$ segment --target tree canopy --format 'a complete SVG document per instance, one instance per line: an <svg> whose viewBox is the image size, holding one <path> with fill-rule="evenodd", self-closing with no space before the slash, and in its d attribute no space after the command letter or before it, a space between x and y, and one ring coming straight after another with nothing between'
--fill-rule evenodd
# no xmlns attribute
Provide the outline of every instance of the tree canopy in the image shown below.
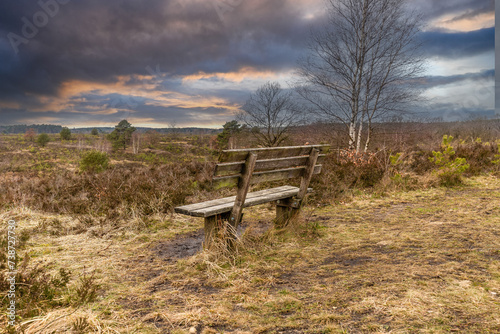
<svg viewBox="0 0 500 334"><path fill-rule="evenodd" d="M43 133L37 137L37 142L41 147L45 147L46 145L50 140L50 139L48 135L49 134Z"/></svg>
<svg viewBox="0 0 500 334"><path fill-rule="evenodd" d="M71 138L71 132L69 128L65 127L63 127L60 133L60 136L62 140L70 140Z"/></svg>
<svg viewBox="0 0 500 334"><path fill-rule="evenodd" d="M114 130L108 135L108 139L112 142L113 149L119 149L121 148L125 150L127 144L131 141L132 133L137 129L131 125L127 120L122 120L116 125Z"/></svg>
<svg viewBox="0 0 500 334"><path fill-rule="evenodd" d="M231 147L230 142L232 137L240 132L241 132L242 128L241 124L239 124L237 120L231 120L233 121L226 122L223 126L223 131L217 135L217 144L220 150L221 149L227 149L229 145Z"/></svg>

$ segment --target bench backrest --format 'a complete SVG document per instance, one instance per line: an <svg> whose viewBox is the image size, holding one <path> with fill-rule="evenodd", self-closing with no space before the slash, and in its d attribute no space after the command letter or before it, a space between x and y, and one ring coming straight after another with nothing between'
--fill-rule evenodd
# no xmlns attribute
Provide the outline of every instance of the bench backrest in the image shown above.
<svg viewBox="0 0 500 334"><path fill-rule="evenodd" d="M314 150L318 150L319 154L316 163L314 167L313 174L317 174L321 172L321 163L329 149L330 145L308 145L306 146L299 146L266 148L226 150L222 152L219 158L219 162L216 166L212 181L215 188L228 187L236 187L244 171L247 158L252 154L257 154L257 159L250 180L250 184L255 184L263 182L274 181L304 176L310 156Z"/></svg>

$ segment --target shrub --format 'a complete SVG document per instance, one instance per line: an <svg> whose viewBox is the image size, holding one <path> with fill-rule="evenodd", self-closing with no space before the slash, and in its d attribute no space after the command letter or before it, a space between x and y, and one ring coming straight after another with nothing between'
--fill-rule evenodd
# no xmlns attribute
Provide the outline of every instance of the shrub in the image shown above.
<svg viewBox="0 0 500 334"><path fill-rule="evenodd" d="M131 213L141 219L153 215L172 212L175 206L185 203L186 197L195 195L201 200L205 200L214 195L203 191L210 187L210 178L213 172L213 163L190 161L165 164L159 164L155 166L133 166L121 164L111 167L100 173L75 173L69 170L61 170L56 173L32 175L28 173L0 182L0 206L18 205L22 204L33 209L54 213L77 214L89 214L99 219L92 218L89 222L88 227L99 223L101 217L105 217L106 224L112 224L122 217L130 218Z"/></svg>
<svg viewBox="0 0 500 334"><path fill-rule="evenodd" d="M491 159L491 163L495 165L497 169L500 167L500 142L497 142L497 149L499 154L495 154L492 160Z"/></svg>
<svg viewBox="0 0 500 334"><path fill-rule="evenodd" d="M465 158L458 158L453 159L455 152L451 144L453 137L451 136L444 135L441 146L442 151L435 152L437 151L432 151L433 157L428 159L440 168L437 174L440 180L441 185L446 186L450 186L462 183L462 174L470 167L467 163Z"/></svg>
<svg viewBox="0 0 500 334"><path fill-rule="evenodd" d="M464 145L459 145L456 150L456 156L461 158L465 158L470 166L467 170L466 174L471 175L478 175L484 172L488 172L494 169L492 163L495 158L495 154L497 151L496 145L487 142L481 143L479 137L475 142L470 144Z"/></svg>
<svg viewBox="0 0 500 334"><path fill-rule="evenodd" d="M375 186L383 177L385 172L385 168L377 158L377 153L349 151L340 151L337 164L337 171L345 180L352 179L350 186L357 186L362 188Z"/></svg>
<svg viewBox="0 0 500 334"><path fill-rule="evenodd" d="M418 149L418 148L409 153L408 159L408 164L409 170L413 171L418 175L424 175L431 171L435 168L435 164L432 161L433 156L432 151L425 149Z"/></svg>
<svg viewBox="0 0 500 334"><path fill-rule="evenodd" d="M83 172L97 172L95 173L101 172L107 169L109 164L109 158L107 154L103 152L92 150L85 154L80 162L80 170Z"/></svg>
<svg viewBox="0 0 500 334"><path fill-rule="evenodd" d="M381 181L385 173L385 167L376 153L359 153L352 151L339 151L338 153L334 152L327 155L322 163L322 172L314 177L311 182L311 186L315 191L309 197L311 203L329 203L342 200L349 198L353 188L372 188Z"/></svg>
<svg viewBox="0 0 500 334"><path fill-rule="evenodd" d="M71 132L68 127L63 127L60 133L60 136L62 140L70 140L71 138Z"/></svg>
<svg viewBox="0 0 500 334"><path fill-rule="evenodd" d="M67 289L66 287L70 279L71 271L62 268L54 275L50 275L50 264L44 263L38 263L32 266L29 265L30 257L26 254L18 267L14 277L15 283L16 308L17 314L21 319L28 318L40 315L44 311L50 308L65 305L61 297L66 293ZM3 291L9 291L12 277L9 273L3 271L0 275L0 289ZM0 303L3 309L6 309L9 302L9 298L3 298Z"/></svg>
<svg viewBox="0 0 500 334"><path fill-rule="evenodd" d="M50 140L49 136L45 133L41 133L37 138L37 142L41 147L45 147L46 145Z"/></svg>
<svg viewBox="0 0 500 334"><path fill-rule="evenodd" d="M36 131L32 128L30 128L25 132L24 137L24 138L30 141L30 142L34 142L36 134Z"/></svg>
<svg viewBox="0 0 500 334"><path fill-rule="evenodd" d="M91 131L91 135L96 136L98 136L99 132L98 132L97 128L93 128Z"/></svg>
<svg viewBox="0 0 500 334"><path fill-rule="evenodd" d="M79 282L74 288L74 293L69 297L72 299L72 303L76 306L81 305L92 302L96 299L99 288L100 290L100 285L97 281L94 274L88 275L84 273L80 278Z"/></svg>

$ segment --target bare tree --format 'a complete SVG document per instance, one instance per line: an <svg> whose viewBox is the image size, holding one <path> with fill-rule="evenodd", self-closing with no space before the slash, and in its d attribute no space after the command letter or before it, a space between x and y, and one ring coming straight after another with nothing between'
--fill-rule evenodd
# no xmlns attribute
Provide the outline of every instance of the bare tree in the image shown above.
<svg viewBox="0 0 500 334"><path fill-rule="evenodd" d="M275 82L267 82L255 91L242 108L243 112L239 115L239 119L251 129L251 133L255 135L260 145L268 147L273 147L278 146L287 138L289 130L293 127L302 123L304 118L304 114L291 91L287 92L282 89L279 83Z"/></svg>
<svg viewBox="0 0 500 334"><path fill-rule="evenodd" d="M349 148L359 150L363 135L365 139L363 150L367 150L371 139L374 121L381 120L385 117L399 115L408 110L408 102L417 101L421 93L417 87L419 75L423 72L424 59L420 52L420 44L418 40L419 27L422 21L421 16L407 11L406 0L327 0L329 15L325 28L313 34L310 45L310 56L300 61L298 72L305 83L298 87L299 94L314 106L317 111L322 115L346 125L349 138Z"/></svg>
<svg viewBox="0 0 500 334"><path fill-rule="evenodd" d="M100 135L99 137L94 143L93 149L101 152L105 152L109 153L111 148L111 145L104 135Z"/></svg>
<svg viewBox="0 0 500 334"><path fill-rule="evenodd" d="M82 150L84 145L85 137L82 133L78 133L76 137L77 137L77 139L78 145L77 143L78 150Z"/></svg>
<svg viewBox="0 0 500 334"><path fill-rule="evenodd" d="M177 139L178 137L178 133L177 122L174 120L173 120L168 123L169 130L170 128L171 138L173 139Z"/></svg>

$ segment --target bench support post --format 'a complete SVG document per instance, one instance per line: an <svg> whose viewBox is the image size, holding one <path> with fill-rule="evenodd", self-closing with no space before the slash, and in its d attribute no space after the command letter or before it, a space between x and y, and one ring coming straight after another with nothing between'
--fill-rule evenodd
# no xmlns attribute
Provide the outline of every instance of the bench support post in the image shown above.
<svg viewBox="0 0 500 334"><path fill-rule="evenodd" d="M219 214L212 216L204 218L204 226L205 236L203 244L203 249L209 249L211 246L213 241L220 232L222 228L225 223L229 218L229 212Z"/></svg>
<svg viewBox="0 0 500 334"><path fill-rule="evenodd" d="M302 176L299 191L295 198L289 198L284 200L278 201L276 209L276 214L275 227L281 228L285 226L291 220L296 218L300 210L301 205L304 198L307 193L310 182L314 173L314 169L319 155L319 150L313 147L306 164L306 167Z"/></svg>
<svg viewBox="0 0 500 334"><path fill-rule="evenodd" d="M314 171L315 166L318 159L319 154L319 150L315 148L313 148L309 156L306 166L306 168L301 178L301 182L299 190L299 192L296 197L301 202L307 193L308 187L312 178Z"/></svg>
<svg viewBox="0 0 500 334"><path fill-rule="evenodd" d="M240 179L239 177L238 188L237 193L234 205L230 215L229 222L233 227L236 230L240 221L243 207L250 185L250 180L256 164L257 156L255 153L249 153L247 158Z"/></svg>
<svg viewBox="0 0 500 334"><path fill-rule="evenodd" d="M275 228L282 228L286 226L288 222L296 218L299 212L301 203L296 198L290 197L282 200L278 200L276 204L276 211Z"/></svg>

